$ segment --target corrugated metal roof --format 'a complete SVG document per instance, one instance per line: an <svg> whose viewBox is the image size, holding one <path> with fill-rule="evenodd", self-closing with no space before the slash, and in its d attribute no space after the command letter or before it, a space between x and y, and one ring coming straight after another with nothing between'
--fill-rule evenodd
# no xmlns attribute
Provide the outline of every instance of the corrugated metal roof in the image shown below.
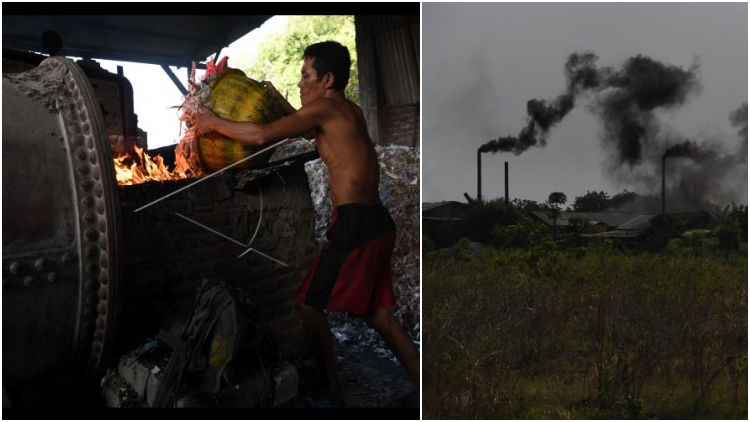
<svg viewBox="0 0 750 422"><path fill-rule="evenodd" d="M640 215L625 223L617 227L616 230L638 231L642 231L651 227L650 219L657 215L655 214L649 214L647 215ZM686 225L690 226L693 223L703 218L708 218L710 214L703 212L694 212L692 213L668 213L667 215L681 219Z"/></svg>
<svg viewBox="0 0 750 422"><path fill-rule="evenodd" d="M617 227L613 230L604 233L581 235L585 237L629 238L638 236L651 227L650 219L654 217L658 214L646 214L639 215ZM670 213L669 215L680 219L685 222L688 226L703 218L707 218L711 215L702 211L697 213Z"/></svg>
<svg viewBox="0 0 750 422"><path fill-rule="evenodd" d="M383 67L382 72L386 97L388 105L397 106L417 104L420 100L420 88L419 79L420 75L419 60L420 55L419 44L419 16L374 16L373 21L373 31L378 55Z"/></svg>
<svg viewBox="0 0 750 422"><path fill-rule="evenodd" d="M2 23L3 48L48 53L42 46L42 35L47 31L55 31L62 40L62 48L56 55L184 67L190 66L192 61L200 62L262 25L274 15L55 15L4 15Z"/></svg>
<svg viewBox="0 0 750 422"><path fill-rule="evenodd" d="M469 207L469 205L461 202L455 201L442 201L440 202L433 202L435 203L423 202L422 205L422 209L423 211L437 208L450 204L456 205L463 207Z"/></svg>
<svg viewBox="0 0 750 422"><path fill-rule="evenodd" d="M460 218L470 209L470 205L455 201L444 201L446 202L434 203L422 203L422 218L431 217L452 219L456 218Z"/></svg>
<svg viewBox="0 0 750 422"><path fill-rule="evenodd" d="M580 237L593 238L634 238L640 236L642 232L640 231L613 230L605 232L592 234L581 234Z"/></svg>
<svg viewBox="0 0 750 422"><path fill-rule="evenodd" d="M560 217L558 217L556 224L558 226L568 226L570 218L577 217L585 219L589 221L598 221L603 223L610 227L616 227L636 217L638 214L624 213L596 212L580 212L562 211ZM549 225L552 225L552 219L548 217L546 211L532 211L531 214L532 214Z"/></svg>
<svg viewBox="0 0 750 422"><path fill-rule="evenodd" d="M439 221L443 222L452 221L469 221L471 220L465 218L459 217L438 217L426 216L422 216L422 220L433 221Z"/></svg>
<svg viewBox="0 0 750 422"><path fill-rule="evenodd" d="M651 226L650 219L655 216L652 214L647 214L645 215L640 215L636 217L617 227L616 230L621 230L625 231L638 232L648 229Z"/></svg>

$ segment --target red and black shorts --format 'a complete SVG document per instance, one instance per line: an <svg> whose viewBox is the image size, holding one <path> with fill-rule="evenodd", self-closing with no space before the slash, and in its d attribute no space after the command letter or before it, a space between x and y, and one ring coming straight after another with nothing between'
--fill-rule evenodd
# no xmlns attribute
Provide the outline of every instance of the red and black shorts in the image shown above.
<svg viewBox="0 0 750 422"><path fill-rule="evenodd" d="M297 300L314 308L345 312L356 315L364 315L377 309L392 307L395 303L392 287L391 257L394 249L396 237L396 226L387 209L381 204L370 205L344 204L334 209L330 225L326 234L327 242L315 259L310 270L297 291Z"/></svg>

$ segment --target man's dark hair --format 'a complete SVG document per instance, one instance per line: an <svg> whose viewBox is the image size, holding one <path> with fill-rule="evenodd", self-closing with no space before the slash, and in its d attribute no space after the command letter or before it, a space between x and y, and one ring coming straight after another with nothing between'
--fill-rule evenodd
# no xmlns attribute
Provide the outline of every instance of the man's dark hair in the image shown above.
<svg viewBox="0 0 750 422"><path fill-rule="evenodd" d="M339 43L334 41L325 41L310 45L304 50L303 59L310 58L314 59L312 67L317 71L317 80L320 81L325 74L329 72L334 75L334 89L343 90L347 85L350 75L351 60L349 52L347 48Z"/></svg>

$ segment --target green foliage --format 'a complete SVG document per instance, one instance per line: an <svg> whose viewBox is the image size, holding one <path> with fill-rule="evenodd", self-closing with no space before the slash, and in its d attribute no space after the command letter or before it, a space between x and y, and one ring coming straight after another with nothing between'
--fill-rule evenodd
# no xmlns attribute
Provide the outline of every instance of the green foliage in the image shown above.
<svg viewBox="0 0 750 422"><path fill-rule="evenodd" d="M569 256L576 260L583 260L583 259L586 255L588 251L588 249L584 247L573 247L566 250L569 255Z"/></svg>
<svg viewBox="0 0 750 422"><path fill-rule="evenodd" d="M706 230L692 230L684 233L679 237L669 241L665 249L665 253L674 256L679 256L687 258L693 257L710 256L716 256L719 249L719 241Z"/></svg>
<svg viewBox="0 0 750 422"><path fill-rule="evenodd" d="M583 212L595 212L604 211L609 207L610 199L608 194L603 191L598 192L594 191L587 191L587 193L581 196L575 198L573 205L573 210Z"/></svg>
<svg viewBox="0 0 750 422"><path fill-rule="evenodd" d="M660 251L666 248L670 240L674 239L682 235L685 230L685 223L680 219L674 216L667 214L659 214L650 219L651 226L646 231L644 235L646 240L648 250L655 251Z"/></svg>
<svg viewBox="0 0 750 422"><path fill-rule="evenodd" d="M579 216L575 216L568 219L569 228L573 233L577 235L582 234L587 234L594 233L597 231L593 225L589 220Z"/></svg>
<svg viewBox="0 0 750 422"><path fill-rule="evenodd" d="M511 201L521 213L526 214L533 211L546 211L546 204L539 204L538 202L531 200L515 198Z"/></svg>
<svg viewBox="0 0 750 422"><path fill-rule="evenodd" d="M553 223L553 236L556 237L556 223L557 219L561 214L561 210L560 206L565 204L567 198L565 194L561 192L553 192L549 195L547 203L548 207L547 212L547 216L552 219Z"/></svg>
<svg viewBox="0 0 750 422"><path fill-rule="evenodd" d="M458 242L447 249L447 256L452 259L458 261L465 261L463 262L471 261L472 255L469 250L469 246L470 240L466 238L461 238Z"/></svg>
<svg viewBox="0 0 750 422"><path fill-rule="evenodd" d="M511 225L521 220L523 216L513 204L506 204L504 199L497 198L486 202L478 202L473 204L466 214L466 218L470 219L471 223L469 233L470 238L475 241L488 244L492 241L494 227L499 226Z"/></svg>
<svg viewBox="0 0 750 422"><path fill-rule="evenodd" d="M536 245L548 240L549 228L547 225L535 221L529 217L525 217L517 222L516 224L504 226L497 226L493 231L494 237L493 244L500 246L527 249L531 249Z"/></svg>
<svg viewBox="0 0 750 422"><path fill-rule="evenodd" d="M582 246L587 244L590 241L580 235L584 234L589 234L596 233L596 229L592 223L588 219L577 216L569 218L567 230L568 234L565 243L569 246Z"/></svg>
<svg viewBox="0 0 750 422"><path fill-rule="evenodd" d="M634 397L630 395L626 397L626 415L627 419L636 420L640 420L645 419L645 400L640 397Z"/></svg>
<svg viewBox="0 0 750 422"><path fill-rule="evenodd" d="M431 252L435 250L435 246L434 243L430 237L423 233L422 236L422 251L423 255L424 255Z"/></svg>
<svg viewBox="0 0 750 422"><path fill-rule="evenodd" d="M249 51L232 61L238 64L232 66L242 69L250 78L260 81L270 80L280 93L297 109L301 106L297 85L300 80L304 49L311 44L328 40L337 41L349 49L352 63L350 79L345 92L347 98L358 104L359 100L358 75L354 20L353 16L336 15L332 16L290 16L284 31L271 33L260 43L255 51Z"/></svg>
<svg viewBox="0 0 750 422"><path fill-rule="evenodd" d="M551 205L555 205L560 206L564 205L567 201L567 197L564 193L560 192L552 192L549 196L547 202Z"/></svg>
<svg viewBox="0 0 750 422"><path fill-rule="evenodd" d="M720 222L716 225L712 231L712 235L718 238L719 246L726 251L737 250L741 241L747 242L748 236L748 211L747 206L737 205L732 202L732 210L722 218Z"/></svg>

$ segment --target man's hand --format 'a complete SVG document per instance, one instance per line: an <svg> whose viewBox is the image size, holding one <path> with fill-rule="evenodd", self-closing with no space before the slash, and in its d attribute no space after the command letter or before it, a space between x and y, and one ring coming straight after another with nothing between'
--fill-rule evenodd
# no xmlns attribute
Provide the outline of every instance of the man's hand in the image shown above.
<svg viewBox="0 0 750 422"><path fill-rule="evenodd" d="M278 100L279 100L283 97L281 95L275 87L270 81L263 81L260 83L264 86L271 96Z"/></svg>
<svg viewBox="0 0 750 422"><path fill-rule="evenodd" d="M200 136L210 132L214 129L215 124L218 117L208 108L202 105L199 105L199 110L197 114L193 116L193 129L196 135Z"/></svg>
<svg viewBox="0 0 750 422"><path fill-rule="evenodd" d="M288 116L296 112L296 110L288 101L285 97L280 94L273 84L269 81L262 81L261 83L266 89L270 95L278 101L281 106L285 116Z"/></svg>

